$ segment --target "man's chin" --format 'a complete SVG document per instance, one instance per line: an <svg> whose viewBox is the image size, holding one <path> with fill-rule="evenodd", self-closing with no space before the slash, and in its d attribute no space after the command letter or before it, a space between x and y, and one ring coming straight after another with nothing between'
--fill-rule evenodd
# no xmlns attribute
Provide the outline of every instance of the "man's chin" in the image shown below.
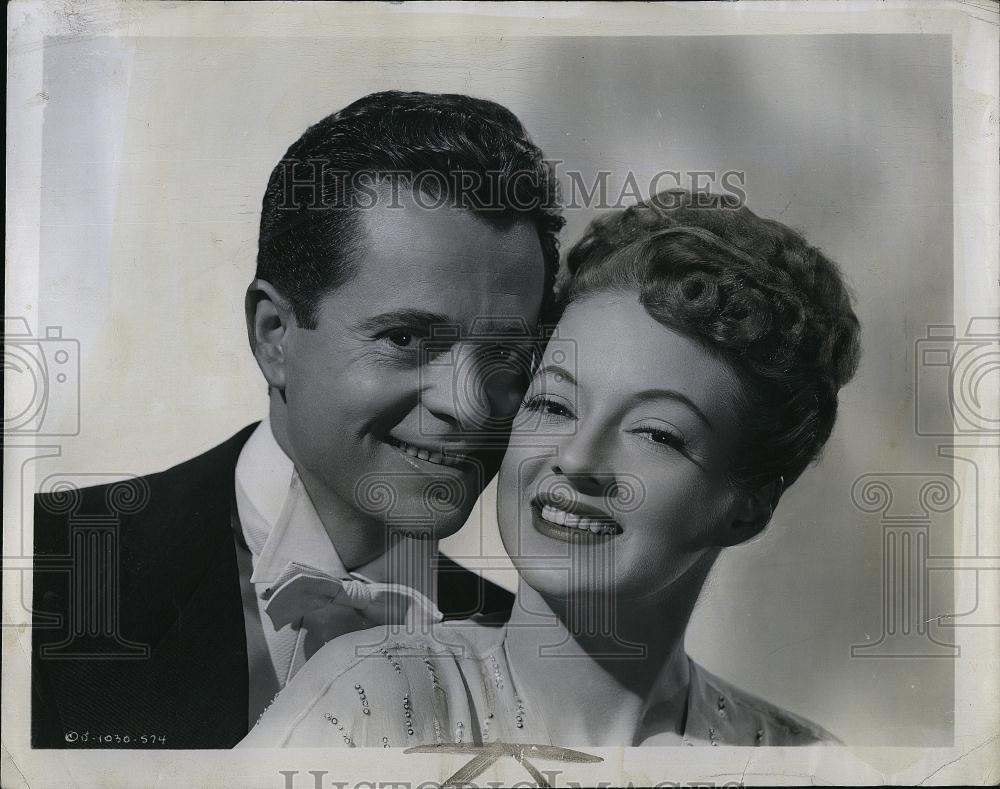
<svg viewBox="0 0 1000 789"><path fill-rule="evenodd" d="M460 530L463 521L456 525L452 523L445 524L437 523L432 525L401 522L385 524L390 534L396 537L406 538L417 541L436 542L451 536Z"/></svg>
<svg viewBox="0 0 1000 789"><path fill-rule="evenodd" d="M430 511L420 498L407 502L400 499L391 517L380 519L387 532L396 537L408 537L415 540L430 541L438 541L456 534L467 521L477 498L472 497L460 502L460 506L444 510Z"/></svg>

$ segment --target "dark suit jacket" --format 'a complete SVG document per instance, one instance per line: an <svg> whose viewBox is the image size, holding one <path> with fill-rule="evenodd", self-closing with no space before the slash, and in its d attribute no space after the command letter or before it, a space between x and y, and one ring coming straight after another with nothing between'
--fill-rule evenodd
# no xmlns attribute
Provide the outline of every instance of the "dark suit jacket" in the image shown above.
<svg viewBox="0 0 1000 789"><path fill-rule="evenodd" d="M231 748L248 731L248 668L244 621L233 529L234 477L238 454L256 425L251 425L209 452L163 472L125 482L36 496L32 668L32 746L37 748L100 747ZM513 595L442 556L438 566L439 606L447 618L464 618L480 612L501 617L511 609Z"/></svg>

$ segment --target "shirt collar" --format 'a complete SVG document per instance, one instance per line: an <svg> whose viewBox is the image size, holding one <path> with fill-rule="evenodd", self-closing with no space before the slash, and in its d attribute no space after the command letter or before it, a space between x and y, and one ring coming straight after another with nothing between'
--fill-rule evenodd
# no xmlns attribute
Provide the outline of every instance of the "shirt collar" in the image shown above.
<svg viewBox="0 0 1000 789"><path fill-rule="evenodd" d="M244 538L254 558L251 583L271 585L290 562L305 563L337 578L348 577L347 572L291 460L274 438L269 421L264 419L245 444L238 458L235 475L237 506Z"/></svg>

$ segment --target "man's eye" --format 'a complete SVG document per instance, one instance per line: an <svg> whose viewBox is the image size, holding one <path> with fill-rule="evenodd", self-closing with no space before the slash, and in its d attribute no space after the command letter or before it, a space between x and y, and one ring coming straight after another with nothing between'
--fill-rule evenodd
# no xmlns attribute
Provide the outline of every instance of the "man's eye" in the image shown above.
<svg viewBox="0 0 1000 789"><path fill-rule="evenodd" d="M484 361L489 364L500 365L513 369L520 375L530 375L532 363L532 348L522 345L496 345L485 350L483 354Z"/></svg>
<svg viewBox="0 0 1000 789"><path fill-rule="evenodd" d="M501 346L492 346L485 349L482 353L484 360L491 363L505 364L512 360L514 355L511 349Z"/></svg>
<svg viewBox="0 0 1000 789"><path fill-rule="evenodd" d="M399 330L390 332L384 335L387 340L394 345L401 348L407 348L412 344L414 337L412 332Z"/></svg>

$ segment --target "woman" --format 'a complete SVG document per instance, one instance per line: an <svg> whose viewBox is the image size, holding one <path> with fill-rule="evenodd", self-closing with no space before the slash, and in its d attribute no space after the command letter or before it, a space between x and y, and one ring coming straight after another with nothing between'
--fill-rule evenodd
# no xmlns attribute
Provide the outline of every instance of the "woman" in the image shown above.
<svg viewBox="0 0 1000 789"><path fill-rule="evenodd" d="M243 744L262 746L403 746L432 743L500 741L600 746L681 744L798 745L833 739L819 727L735 688L701 668L684 654L684 633L701 588L721 549L744 542L764 530L782 494L815 458L834 427L838 391L856 371L859 324L836 266L797 234L778 223L682 192L668 192L594 222L568 257L565 310L530 384L500 475L497 504L501 536L521 579L512 620L496 628L482 622L445 623L423 633L373 629L335 640L319 650L270 707Z"/></svg>

